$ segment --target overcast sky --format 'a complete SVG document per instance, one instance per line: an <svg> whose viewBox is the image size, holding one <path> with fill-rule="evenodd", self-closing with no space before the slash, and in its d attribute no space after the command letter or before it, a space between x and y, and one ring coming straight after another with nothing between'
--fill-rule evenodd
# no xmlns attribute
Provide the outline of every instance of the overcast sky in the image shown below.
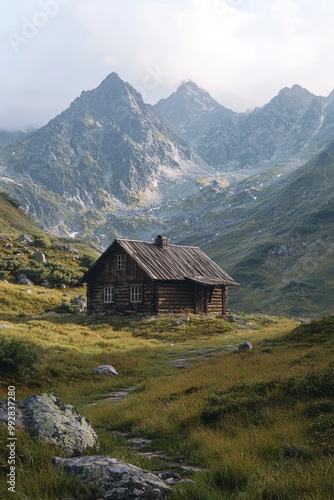
<svg viewBox="0 0 334 500"><path fill-rule="evenodd" d="M66 108L82 91L96 88L108 74L114 71L140 91L146 102L154 103L174 92L183 80L192 80L205 89L223 105L238 112L264 105L284 87L298 83L317 95L328 95L334 87L334 2L329 0L11 0L0 2L0 56L2 72L0 80L0 128L11 130L43 125Z"/></svg>

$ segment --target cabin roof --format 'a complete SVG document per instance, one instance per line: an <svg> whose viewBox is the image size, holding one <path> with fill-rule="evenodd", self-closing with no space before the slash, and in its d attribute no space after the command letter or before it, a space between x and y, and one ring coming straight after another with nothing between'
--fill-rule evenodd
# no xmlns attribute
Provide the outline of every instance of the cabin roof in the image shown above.
<svg viewBox="0 0 334 500"><path fill-rule="evenodd" d="M90 281L94 275L94 270L99 263L103 263L108 256L109 252L118 244L126 253L132 257L137 264L148 276L151 280L189 280L199 284L216 285L238 285L221 267L212 260L198 247L175 245L159 246L155 243L135 240L116 239L95 263L89 271L83 276L82 282Z"/></svg>

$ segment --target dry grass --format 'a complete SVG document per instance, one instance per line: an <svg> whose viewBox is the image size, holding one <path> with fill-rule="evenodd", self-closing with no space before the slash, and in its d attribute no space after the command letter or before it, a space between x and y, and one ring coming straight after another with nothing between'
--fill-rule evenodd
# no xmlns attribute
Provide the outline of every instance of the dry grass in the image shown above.
<svg viewBox="0 0 334 500"><path fill-rule="evenodd" d="M103 452L153 470L161 468L160 463L135 456L122 440L117 440L110 430L124 430L132 435L152 438L152 449L162 449L176 458L183 458L208 470L193 476L195 483L178 485L171 499L207 500L230 499L328 499L334 497L334 486L332 474L333 456L330 444L333 393L331 356L333 349L332 319L311 327L305 326L290 334L297 324L293 319L251 315L242 316L247 325L233 325L220 318L200 318L190 314L188 321L182 321L182 316L144 319L114 318L91 318L84 315L69 315L45 314L45 309L55 308L63 298L60 291L52 290L47 293L35 286L33 294L27 294L22 287L0 283L1 324L6 325L0 333L9 337L19 337L34 343L42 356L32 370L17 376L7 374L2 380L1 397L5 397L7 385L16 385L18 400L33 393L51 392L80 408L82 414L89 417L101 438ZM23 434L18 498L36 498L46 500L60 498L74 498L71 482L50 472L50 459L54 451L37 445ZM187 359L195 357L195 351L236 347L243 341L251 341L254 349L248 352L217 352L208 357L199 356L184 369L176 369L172 361L179 358ZM136 390L121 403L112 406L108 401L89 407L90 402L104 398L106 394L118 388L135 386ZM112 364L120 374L116 378L102 378L90 372L97 364ZM6 494L5 490L0 490L0 497ZM69 294L83 293L81 289ZM274 340L278 345L267 345ZM46 482L50 474L49 488Z"/></svg>

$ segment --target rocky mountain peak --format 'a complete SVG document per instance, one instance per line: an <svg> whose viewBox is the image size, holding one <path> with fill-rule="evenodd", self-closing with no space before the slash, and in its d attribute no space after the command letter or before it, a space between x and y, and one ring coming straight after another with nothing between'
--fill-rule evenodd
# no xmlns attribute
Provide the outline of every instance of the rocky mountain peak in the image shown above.
<svg viewBox="0 0 334 500"><path fill-rule="evenodd" d="M201 167L192 161L189 147L173 134L155 114L150 106L144 103L139 93L129 84L123 81L116 73L112 73L95 89L84 92L62 113L45 126L18 143L12 148L8 147L4 152L4 164L8 172L8 176L18 179L27 175L35 184L88 208L110 207L114 202L120 203L140 200L143 204L154 198L160 199L164 194L168 185L177 178L185 182L189 177L193 177ZM29 197L28 205L32 205L32 201Z"/></svg>
<svg viewBox="0 0 334 500"><path fill-rule="evenodd" d="M107 85L115 85L115 83L122 85L125 85L125 83L116 72L113 72L106 76L106 78L101 82L100 86Z"/></svg>
<svg viewBox="0 0 334 500"><path fill-rule="evenodd" d="M162 99L156 106L157 110L162 110L171 114L177 113L179 117L182 112L184 115L184 119L188 119L187 115L191 112L192 117L200 113L206 113L220 107L220 104L212 98L206 90L202 89L194 82L189 80L181 83L176 92L166 99Z"/></svg>
<svg viewBox="0 0 334 500"><path fill-rule="evenodd" d="M182 82L178 89L166 99L160 100L154 107L155 112L166 121L173 131L191 144L194 144L206 131L208 132L214 127L216 127L238 114L225 108L216 101L206 90L202 89L195 83L191 80Z"/></svg>
<svg viewBox="0 0 334 500"><path fill-rule="evenodd" d="M220 106L218 102L214 100L211 96L206 90L202 89L193 81L189 80L181 83L176 93L177 96L181 96L182 99L188 100L189 104L194 106L205 111L210 111Z"/></svg>
<svg viewBox="0 0 334 500"><path fill-rule="evenodd" d="M306 89L295 83L291 88L287 87L283 88L278 94L277 96L272 99L271 103L275 102L285 103L289 105L293 102L295 102L297 106L308 107L316 96L310 92Z"/></svg>
<svg viewBox="0 0 334 500"><path fill-rule="evenodd" d="M80 110L87 109L93 116L97 114L101 117L111 117L123 112L130 111L133 113L139 113L144 109L145 105L141 96L130 84L125 82L115 73L112 73L106 77L98 87L92 90L82 93L80 97L73 103Z"/></svg>
<svg viewBox="0 0 334 500"><path fill-rule="evenodd" d="M122 80L117 73L113 72L106 77L102 82L93 92L102 93L106 96L111 98L115 100L123 95L130 95L134 97L137 102L143 103L141 95L128 83Z"/></svg>

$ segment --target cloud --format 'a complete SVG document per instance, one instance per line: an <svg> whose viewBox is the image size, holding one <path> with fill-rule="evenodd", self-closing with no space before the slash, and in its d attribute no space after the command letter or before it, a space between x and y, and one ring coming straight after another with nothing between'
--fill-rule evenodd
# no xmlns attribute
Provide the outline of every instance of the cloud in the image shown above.
<svg viewBox="0 0 334 500"><path fill-rule="evenodd" d="M115 71L125 80L141 91L146 101L153 103L175 91L182 80L192 79L205 88L222 104L238 111L265 104L283 87L298 83L315 93L327 95L334 86L334 69L332 49L334 40L332 25L334 5L330 0L220 0L132 0L128 2L116 0L13 0L2 7L2 22L0 30L0 55L4 68L0 86L0 128L23 128L32 125L42 125L62 111L84 90L95 88L110 72Z"/></svg>

